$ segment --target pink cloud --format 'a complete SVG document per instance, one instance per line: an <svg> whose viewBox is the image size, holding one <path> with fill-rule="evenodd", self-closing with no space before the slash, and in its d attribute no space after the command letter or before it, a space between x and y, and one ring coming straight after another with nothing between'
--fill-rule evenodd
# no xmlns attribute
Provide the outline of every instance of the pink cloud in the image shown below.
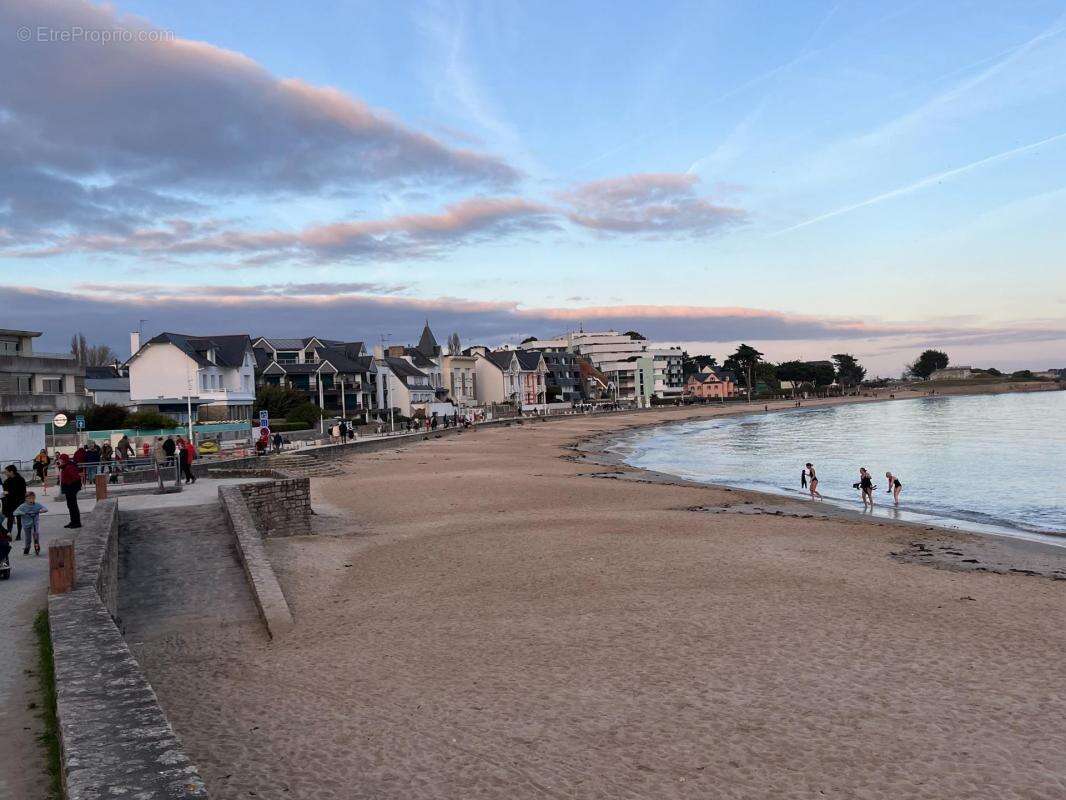
<svg viewBox="0 0 1066 800"><path fill-rule="evenodd" d="M628 233L662 235L705 235L742 223L747 216L743 210L715 204L697 195L695 188L699 181L698 176L690 174L661 173L657 174L638 174L586 183L562 194L561 198L570 205L569 218L575 224L604 233Z"/></svg>

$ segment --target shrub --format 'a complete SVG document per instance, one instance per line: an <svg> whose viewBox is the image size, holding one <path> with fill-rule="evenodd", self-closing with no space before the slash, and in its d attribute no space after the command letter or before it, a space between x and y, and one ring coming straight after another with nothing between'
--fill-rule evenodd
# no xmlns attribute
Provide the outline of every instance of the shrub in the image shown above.
<svg viewBox="0 0 1066 800"><path fill-rule="evenodd" d="M287 421L272 421L270 424L270 431L275 432L284 433L311 429L313 425L309 423L301 421Z"/></svg>
<svg viewBox="0 0 1066 800"><path fill-rule="evenodd" d="M288 423L300 422L304 423L309 427L317 425L321 417L321 413L318 407L306 400L303 404L295 408L284 416Z"/></svg>
<svg viewBox="0 0 1066 800"><path fill-rule="evenodd" d="M169 416L153 411L142 411L129 414L125 422L126 427L142 430L157 429L172 429L180 427L179 423Z"/></svg>
<svg viewBox="0 0 1066 800"><path fill-rule="evenodd" d="M112 403L90 407L84 414L86 421L86 429L92 431L118 429L125 428L129 413L125 407Z"/></svg>
<svg viewBox="0 0 1066 800"><path fill-rule="evenodd" d="M270 416L288 419L291 418L291 412L304 405L309 404L304 393L291 388L268 385L263 385L257 391L254 406L254 411L257 415L260 410L267 410Z"/></svg>

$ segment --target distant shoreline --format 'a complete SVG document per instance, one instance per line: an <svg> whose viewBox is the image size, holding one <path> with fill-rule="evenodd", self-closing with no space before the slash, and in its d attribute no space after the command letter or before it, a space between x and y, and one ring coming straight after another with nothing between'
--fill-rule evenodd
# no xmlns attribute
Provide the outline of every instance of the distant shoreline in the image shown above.
<svg viewBox="0 0 1066 800"><path fill-rule="evenodd" d="M649 431L657 428L692 423L717 417L733 418L858 403L924 399L934 396L974 396L1066 390L1062 385L1041 382L1018 385L986 384L970 387L957 386L933 395L909 391L907 396L858 396L804 401L803 406L782 405L782 401L759 403L744 404L744 408L724 410L718 414L649 422L591 436L578 443L577 447L590 462L605 466L630 470L641 475L641 481L691 487L709 487L736 492L748 493L768 504L787 502L808 503L807 498L796 495L710 481L691 480L672 474L628 464L624 456L607 449L635 433ZM819 513L868 524L898 525L926 531L932 528L946 532L996 537L1006 541L1051 548L1066 548L1066 532L1031 531L1005 523L998 524L904 509L914 519L896 519L872 516L859 510L829 502L818 505Z"/></svg>

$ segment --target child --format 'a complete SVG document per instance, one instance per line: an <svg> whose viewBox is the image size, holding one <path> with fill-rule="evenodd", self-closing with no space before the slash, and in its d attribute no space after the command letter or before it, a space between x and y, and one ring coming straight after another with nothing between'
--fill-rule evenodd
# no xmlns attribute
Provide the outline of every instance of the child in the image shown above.
<svg viewBox="0 0 1066 800"><path fill-rule="evenodd" d="M21 518L23 531L25 535L24 556L29 554L31 539L36 556L40 554L39 530L39 515L48 511L46 507L36 502L35 492L27 492L25 501L15 509L14 514Z"/></svg>

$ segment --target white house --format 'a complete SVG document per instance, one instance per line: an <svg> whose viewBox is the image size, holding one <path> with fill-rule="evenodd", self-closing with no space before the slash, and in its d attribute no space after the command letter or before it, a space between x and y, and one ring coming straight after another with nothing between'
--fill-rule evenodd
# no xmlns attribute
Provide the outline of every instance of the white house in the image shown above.
<svg viewBox="0 0 1066 800"><path fill-rule="evenodd" d="M128 362L131 405L143 410L152 408L184 421L189 404L199 410L198 417L202 420L250 420L255 396L255 358L250 338L246 335L193 336L173 333L161 333L140 346L139 334L131 333L131 357Z"/></svg>
<svg viewBox="0 0 1066 800"><path fill-rule="evenodd" d="M547 368L542 354L537 351L501 350L491 352L486 356L477 356L475 368L477 399L481 404L510 402L520 406L543 404L545 400Z"/></svg>

